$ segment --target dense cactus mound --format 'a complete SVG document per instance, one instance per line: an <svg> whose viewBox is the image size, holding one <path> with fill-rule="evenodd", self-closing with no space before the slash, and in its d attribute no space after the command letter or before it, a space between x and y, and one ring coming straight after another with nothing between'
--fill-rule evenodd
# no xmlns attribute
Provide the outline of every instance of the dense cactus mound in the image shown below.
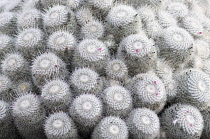
<svg viewBox="0 0 210 139"><path fill-rule="evenodd" d="M210 26L210 0L205 0L0 0L0 139L187 139L210 138Z"/></svg>

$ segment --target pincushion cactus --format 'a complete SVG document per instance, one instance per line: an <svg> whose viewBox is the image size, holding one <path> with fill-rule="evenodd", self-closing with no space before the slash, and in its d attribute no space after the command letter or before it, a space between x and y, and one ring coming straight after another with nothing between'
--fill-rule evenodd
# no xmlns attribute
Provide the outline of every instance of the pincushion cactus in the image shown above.
<svg viewBox="0 0 210 139"><path fill-rule="evenodd" d="M167 137L174 138L181 138L185 139L192 138L199 138L201 135L204 125L203 117L202 116L199 110L194 107L190 105L180 104L175 104L165 110L160 119L161 123L161 125L166 132L167 133Z"/></svg>
<svg viewBox="0 0 210 139"><path fill-rule="evenodd" d="M71 77L70 78L70 83L74 91L77 95L87 93L93 94L97 94L102 90L103 84L102 80L101 79L98 74L94 71L88 68L81 68L77 70L76 70L73 72Z"/></svg>
<svg viewBox="0 0 210 139"><path fill-rule="evenodd" d="M137 108L139 109L135 109L129 114L127 119L126 122L127 125L130 133L133 138L140 139L148 138L149 139L153 139L157 137L158 137L160 129L160 124L158 116L152 111L146 108Z"/></svg>
<svg viewBox="0 0 210 139"><path fill-rule="evenodd" d="M210 46L210 2L206 0L0 0L0 125L0 138L17 139L27 138L42 139L57 139L62 138L87 139L91 138L126 139L134 138L151 139L181 138L185 139L208 138L208 124L203 124L201 118L193 115L199 115L197 109L201 110L204 120L208 122L208 113L210 105L210 97L208 90L210 79ZM186 118L181 109L190 107L189 114ZM6 114L5 120L1 123L1 112ZM6 107L1 107L1 100L5 102ZM170 110L171 105L181 105ZM198 107L195 111L191 111L191 107ZM11 105L12 115L8 114ZM161 117L161 127L158 118ZM179 122L185 118L185 122ZM203 129L203 137L200 135ZM166 114L169 109L170 114ZM176 121L177 117L181 120Z"/></svg>
<svg viewBox="0 0 210 139"><path fill-rule="evenodd" d="M31 9L31 10L24 11L18 15L17 20L17 26L19 31L20 29L20 31L27 28L43 28L42 23L42 18L41 13L40 11L35 9Z"/></svg>
<svg viewBox="0 0 210 139"><path fill-rule="evenodd" d="M134 106L137 107L145 107L150 109L153 110L158 113L159 112L162 110L166 102L166 92L165 87L163 83L156 75L150 74L138 74L131 79L130 87L129 87L131 92L133 93L134 102Z"/></svg>
<svg viewBox="0 0 210 139"><path fill-rule="evenodd" d="M73 63L75 67L89 67L95 70L100 73L104 73L105 64L108 62L109 58L109 53L108 49L105 44L101 41L96 39L85 39L79 43L75 51L73 59Z"/></svg>
<svg viewBox="0 0 210 139"><path fill-rule="evenodd" d="M102 117L102 113L103 107L102 103L99 98L98 99L95 95L89 94L83 94L74 99L74 100L69 110L69 113L70 115L76 123L77 126L83 134L84 135L88 135L88 133L92 132L93 129Z"/></svg>
<svg viewBox="0 0 210 139"><path fill-rule="evenodd" d="M8 53L2 61L1 67L2 69L2 73L6 75L11 78L13 78L13 80L18 80L24 77L25 75L26 77L30 75L29 64L23 56L17 53Z"/></svg>
<svg viewBox="0 0 210 139"><path fill-rule="evenodd" d="M26 94L17 98L13 104L12 109L12 114L14 118L14 122L18 130L24 137L29 138L36 138L36 136L42 138L44 137L42 124L43 124L45 116L45 110L44 110L38 97L38 96L31 94Z"/></svg>
<svg viewBox="0 0 210 139"><path fill-rule="evenodd" d="M24 55L26 59L31 59L37 55L41 50L44 50L44 44L43 46L44 38L44 34L41 29L35 28L27 28L29 29L25 29L18 34L15 47L17 51L18 51Z"/></svg>
<svg viewBox="0 0 210 139"><path fill-rule="evenodd" d="M151 42L145 34L135 34L131 35L127 36L129 37L124 38L120 44L120 46L118 49L117 57L120 59L124 60L127 66L128 66L128 70L130 74L132 76L139 73L140 72L146 72L152 69L153 66L154 68L155 63L156 55L157 57L156 49L152 44Z"/></svg>
<svg viewBox="0 0 210 139"><path fill-rule="evenodd" d="M183 102L188 103L200 109L201 110L205 109L208 107L210 98L209 87L210 78L208 75L201 71L196 69L188 69L183 71L177 76L178 86L178 92L179 102Z"/></svg>
<svg viewBox="0 0 210 139"><path fill-rule="evenodd" d="M10 78L9 77L2 74L0 74L0 99L5 101L8 102L12 102L14 98L15 93L13 92L12 88L12 84L13 84Z"/></svg>
<svg viewBox="0 0 210 139"><path fill-rule="evenodd" d="M55 78L66 79L68 74L68 72L66 68L66 64L57 56L53 53L49 52L47 52L37 56L34 60L32 64L31 72L32 74L33 82L39 87L43 86L46 82L46 80L55 79Z"/></svg>
<svg viewBox="0 0 210 139"><path fill-rule="evenodd" d="M62 5L56 5L46 10L46 12L43 16L43 23L47 33L50 34L51 34L56 31L62 30L66 30L72 33L74 33L75 30L77 25L75 20L75 16L73 11Z"/></svg>
<svg viewBox="0 0 210 139"><path fill-rule="evenodd" d="M126 123L121 119L117 117L114 116L111 116L103 118L100 122L95 128L92 135L92 139L97 139L101 138L112 139L117 138L124 139L128 139L128 129Z"/></svg>
<svg viewBox="0 0 210 139"><path fill-rule="evenodd" d="M43 86L41 94L41 98L45 107L47 107L48 110L52 112L53 111L66 111L72 100L72 94L70 88L68 84L62 80L56 79L50 81Z"/></svg>
<svg viewBox="0 0 210 139"><path fill-rule="evenodd" d="M116 85L116 86L109 87L105 89L101 95L102 101L103 99L104 105L105 115L113 115L117 116L122 117L122 118L127 116L127 115L131 110L133 106L133 103L132 98L130 92L123 87L119 86Z"/></svg>
<svg viewBox="0 0 210 139"><path fill-rule="evenodd" d="M0 100L0 124L1 128L0 133L0 138L6 138L13 139L17 138L17 135L15 129L13 125L11 112L10 107L10 105L6 102L2 100Z"/></svg>
<svg viewBox="0 0 210 139"><path fill-rule="evenodd" d="M4 12L0 13L0 19L1 17L0 26L0 32L5 34L15 36L17 32L17 26L16 22L17 20L16 13L14 12Z"/></svg>
<svg viewBox="0 0 210 139"><path fill-rule="evenodd" d="M58 113L51 114L46 120L44 126L45 132L48 139L55 139L53 138L62 139L70 139L68 138L74 139L78 139L78 136L77 129L74 122L66 113L62 112L56 112Z"/></svg>
<svg viewBox="0 0 210 139"><path fill-rule="evenodd" d="M177 27L170 27L163 30L159 40L158 41L158 46L160 50L160 57L161 57L167 60L168 63L173 67L178 67L176 66L184 62L190 59L188 58L193 54L194 50L193 43L194 40L190 34L185 30L181 28Z"/></svg>

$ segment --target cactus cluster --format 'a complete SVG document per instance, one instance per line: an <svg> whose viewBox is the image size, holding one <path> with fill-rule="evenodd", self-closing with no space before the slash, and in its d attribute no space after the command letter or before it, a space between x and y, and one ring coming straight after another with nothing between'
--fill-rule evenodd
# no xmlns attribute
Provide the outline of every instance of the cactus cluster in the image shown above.
<svg viewBox="0 0 210 139"><path fill-rule="evenodd" d="M204 139L210 138L210 40L210 0L205 0L0 0L0 139L195 139L199 138Z"/></svg>

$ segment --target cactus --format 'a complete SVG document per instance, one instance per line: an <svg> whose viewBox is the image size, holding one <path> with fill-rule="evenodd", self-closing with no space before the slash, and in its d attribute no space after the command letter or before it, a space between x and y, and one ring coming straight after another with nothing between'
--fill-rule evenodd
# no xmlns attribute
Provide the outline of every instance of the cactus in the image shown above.
<svg viewBox="0 0 210 139"><path fill-rule="evenodd" d="M131 137L141 139L156 139L154 138L158 137L160 129L160 124L158 116L152 111L146 108L137 108L139 109L134 109L128 116L126 120L126 123L128 127L129 131L129 132L131 135Z"/></svg>
<svg viewBox="0 0 210 139"><path fill-rule="evenodd" d="M86 93L97 94L102 90L103 84L102 80L96 72L88 68L82 68L75 70L70 78L70 83L73 89L76 94L77 95Z"/></svg>
<svg viewBox="0 0 210 139"><path fill-rule="evenodd" d="M1 34L0 37L0 60L2 60L2 58L6 55L4 54L8 53L14 49L14 43L13 38L5 34Z"/></svg>
<svg viewBox="0 0 210 139"><path fill-rule="evenodd" d="M58 79L54 79L45 84L42 89L41 96L44 105L50 112L55 111L67 111L69 104L71 104L72 98L72 94L70 88L68 84L62 80Z"/></svg>
<svg viewBox="0 0 210 139"><path fill-rule="evenodd" d="M78 136L77 129L74 122L66 113L62 112L58 112L50 115L46 120L44 126L45 133L48 139L55 139L53 138L60 139L70 139L68 138L74 139L78 139Z"/></svg>
<svg viewBox="0 0 210 139"><path fill-rule="evenodd" d="M47 10L43 16L43 21L44 27L46 31L48 34L52 34L53 32L61 30L65 30L69 32L74 33L76 29L77 24L76 24L74 12L66 7L62 5L55 5Z"/></svg>
<svg viewBox="0 0 210 139"><path fill-rule="evenodd" d="M46 52L36 57L33 62L32 65L31 71L34 84L38 86L40 89L46 82L46 80L50 80L55 78L66 79L68 72L66 68L66 64L57 56L53 53L49 52Z"/></svg>
<svg viewBox="0 0 210 139"><path fill-rule="evenodd" d="M0 100L3 100L7 102L12 102L14 98L15 94L12 90L12 84L13 84L10 78L2 74L0 74Z"/></svg>
<svg viewBox="0 0 210 139"><path fill-rule="evenodd" d="M17 136L14 126L13 127L12 117L9 104L6 102L2 100L0 100L0 124L1 128L0 133L0 138L6 138L13 139L17 138Z"/></svg>
<svg viewBox="0 0 210 139"><path fill-rule="evenodd" d="M169 64L173 67L176 67L182 63L189 60L189 58L192 54L194 50L193 42L194 40L190 34L188 32L181 28L177 27L170 27L163 30L159 40L158 43L159 49L160 47L160 52L159 56L167 60Z"/></svg>
<svg viewBox="0 0 210 139"><path fill-rule="evenodd" d="M128 139L128 129L126 123L121 119L117 117L113 116L111 116L103 118L100 122L95 128L92 135L92 139L97 139L101 138L112 139L116 138L123 139Z"/></svg>
<svg viewBox="0 0 210 139"><path fill-rule="evenodd" d="M29 64L23 56L17 53L10 53L5 56L4 60L2 60L1 69L2 67L2 73L6 75L12 79L14 80L18 80L21 79L26 76L27 78L30 75Z"/></svg>
<svg viewBox="0 0 210 139"><path fill-rule="evenodd" d="M188 70L184 70L177 76L178 86L178 91L179 93L177 97L179 98L178 101L180 102L184 102L192 105L202 110L206 109L208 106L208 105L210 98L209 88L210 86L210 78L208 75L201 71L197 69L186 69Z"/></svg>
<svg viewBox="0 0 210 139"><path fill-rule="evenodd" d="M66 63L70 63L67 65L71 65L70 59L71 60L73 58L73 54L77 43L76 40L75 36L72 34L66 31L65 31L59 30L61 31L57 31L50 35L48 41L47 45L50 50L62 58L65 62Z"/></svg>
<svg viewBox="0 0 210 139"><path fill-rule="evenodd" d="M128 71L132 76L140 72L146 72L152 69L152 67L154 67L156 56L156 48L155 48L145 34L134 34L133 35L129 35L129 36L125 38L121 41L119 49L118 48L117 58L124 60L126 65L128 66Z"/></svg>
<svg viewBox="0 0 210 139"><path fill-rule="evenodd" d="M95 95L89 94L83 94L74 99L74 100L70 108L69 112L72 118L75 122L76 124L83 136L86 135L90 135L93 129L102 117L102 106L103 106L101 101Z"/></svg>
<svg viewBox="0 0 210 139"><path fill-rule="evenodd" d="M91 21L86 24L87 25L82 26L81 31L81 38L86 39L99 39L103 37L104 33L104 26L101 22L97 21Z"/></svg>
<svg viewBox="0 0 210 139"><path fill-rule="evenodd" d="M161 59L158 59L156 65L155 73L156 73L158 77L164 80L170 78L172 78L173 73L173 69L166 63L167 62Z"/></svg>
<svg viewBox="0 0 210 139"><path fill-rule="evenodd" d="M155 20L155 14L152 7L148 6L144 6L140 7L137 11L140 18L143 22L144 24Z"/></svg>
<svg viewBox="0 0 210 139"><path fill-rule="evenodd" d="M39 10L35 9L29 9L31 10L24 11L18 15L17 20L17 24L18 30L21 30L19 31L29 28L38 28L42 29L43 28L42 25L42 19L41 12Z"/></svg>
<svg viewBox="0 0 210 139"><path fill-rule="evenodd" d="M41 51L44 50L43 41L44 43L44 34L41 29L35 28L29 28L24 30L18 34L16 42L16 50L23 54L27 59L31 59Z"/></svg>
<svg viewBox="0 0 210 139"><path fill-rule="evenodd" d="M192 15L189 15L185 17L181 20L181 23L182 27L186 29L192 36L197 37L201 37L203 34L203 29L204 31L202 23L199 21L199 19Z"/></svg>
<svg viewBox="0 0 210 139"><path fill-rule="evenodd" d="M151 38L155 40L159 37L160 37L162 28L158 22L156 21L153 21L146 23L145 28L147 34L149 38Z"/></svg>
<svg viewBox="0 0 210 139"><path fill-rule="evenodd" d="M75 67L89 67L94 70L95 70L100 73L104 73L105 72L105 68L104 70L106 64L109 60L109 53L108 49L105 44L101 41L96 39L86 39L82 41L81 41L77 47L75 51L73 59L73 63Z"/></svg>
<svg viewBox="0 0 210 139"><path fill-rule="evenodd" d="M44 136L42 124L43 124L45 116L45 110L44 110L38 97L38 96L31 94L26 94L17 98L14 102L12 108L12 114L14 118L14 121L15 125L20 133L26 138L30 138L34 139L38 137L41 138L39 137L43 138Z"/></svg>
<svg viewBox="0 0 210 139"><path fill-rule="evenodd" d="M167 98L165 87L162 81L155 75L146 73L147 74L139 74L133 77L131 81L130 90L133 94L134 102L135 107L145 107L155 111L157 113L159 113L163 108L166 102L166 96Z"/></svg>
<svg viewBox="0 0 210 139"><path fill-rule="evenodd" d="M206 111L202 111L201 113L203 117L204 122L204 126L201 138L202 139L208 138L210 135L210 123L209 125L210 121L209 123L210 115L210 114L208 110L204 110Z"/></svg>
<svg viewBox="0 0 210 139"><path fill-rule="evenodd" d="M12 12L2 12L4 13L0 13L0 20L1 18L0 25L0 32L7 35L11 35L14 36L17 32L16 25L17 27L16 22L17 18L16 17L16 13Z"/></svg>
<svg viewBox="0 0 210 139"><path fill-rule="evenodd" d="M76 18L79 25L83 26L87 24L87 23L95 20L95 19L90 9L86 7L84 7L84 6L80 8L76 13Z"/></svg>
<svg viewBox="0 0 210 139"><path fill-rule="evenodd" d="M199 110L194 107L190 105L182 104L175 104L165 110L161 115L160 119L161 123L161 127L166 131L167 135L167 137L169 137L173 139L178 138L188 139L191 138L200 138L204 125L203 117L202 116Z"/></svg>
<svg viewBox="0 0 210 139"><path fill-rule="evenodd" d="M177 25L177 21L176 20L171 14L164 10L160 11L159 11L157 15L158 21L160 25L164 28L171 27L172 26L176 26Z"/></svg>
<svg viewBox="0 0 210 139"><path fill-rule="evenodd" d="M132 7L127 5L120 5L120 4L118 5L113 7L109 12L106 18L107 24L107 28L106 26L107 31L111 32L112 33L113 31L116 36L118 36L120 37L115 39L119 39L126 35L126 36L130 34L134 34L139 32L142 26L141 22L136 10Z"/></svg>
<svg viewBox="0 0 210 139"><path fill-rule="evenodd" d="M108 63L107 62L106 70L106 74L109 79L113 79L119 81L125 82L127 80L128 76L128 69L126 65L123 61L118 59L115 59L113 60Z"/></svg>
<svg viewBox="0 0 210 139"><path fill-rule="evenodd" d="M169 3L166 7L166 11L172 15L173 17L177 19L178 18L182 18L188 15L189 11L188 7L184 3L178 2L173 2Z"/></svg>
<svg viewBox="0 0 210 139"><path fill-rule="evenodd" d="M119 86L113 86L105 89L101 95L101 97L103 101L104 105L105 115L110 116L108 115L113 115L117 116L122 117L122 118L127 116L127 115L131 110L133 106L132 99L131 95L129 91L123 87Z"/></svg>

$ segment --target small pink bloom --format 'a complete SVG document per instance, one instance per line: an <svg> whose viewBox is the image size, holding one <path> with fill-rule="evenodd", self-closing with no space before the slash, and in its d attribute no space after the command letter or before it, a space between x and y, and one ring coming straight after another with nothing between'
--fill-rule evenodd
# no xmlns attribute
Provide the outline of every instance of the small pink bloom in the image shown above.
<svg viewBox="0 0 210 139"><path fill-rule="evenodd" d="M158 82L155 81L152 83L156 84Z"/></svg>
<svg viewBox="0 0 210 139"><path fill-rule="evenodd" d="M194 125L190 124L191 127Z"/></svg>
<svg viewBox="0 0 210 139"><path fill-rule="evenodd" d="M156 96L160 94L156 93L155 93Z"/></svg>
<svg viewBox="0 0 210 139"><path fill-rule="evenodd" d="M136 49L136 52L139 52L139 49Z"/></svg>
<svg viewBox="0 0 210 139"><path fill-rule="evenodd" d="M202 32L197 33L200 34L202 34Z"/></svg>
<svg viewBox="0 0 210 139"><path fill-rule="evenodd" d="M98 50L102 50L102 48L98 48Z"/></svg>

